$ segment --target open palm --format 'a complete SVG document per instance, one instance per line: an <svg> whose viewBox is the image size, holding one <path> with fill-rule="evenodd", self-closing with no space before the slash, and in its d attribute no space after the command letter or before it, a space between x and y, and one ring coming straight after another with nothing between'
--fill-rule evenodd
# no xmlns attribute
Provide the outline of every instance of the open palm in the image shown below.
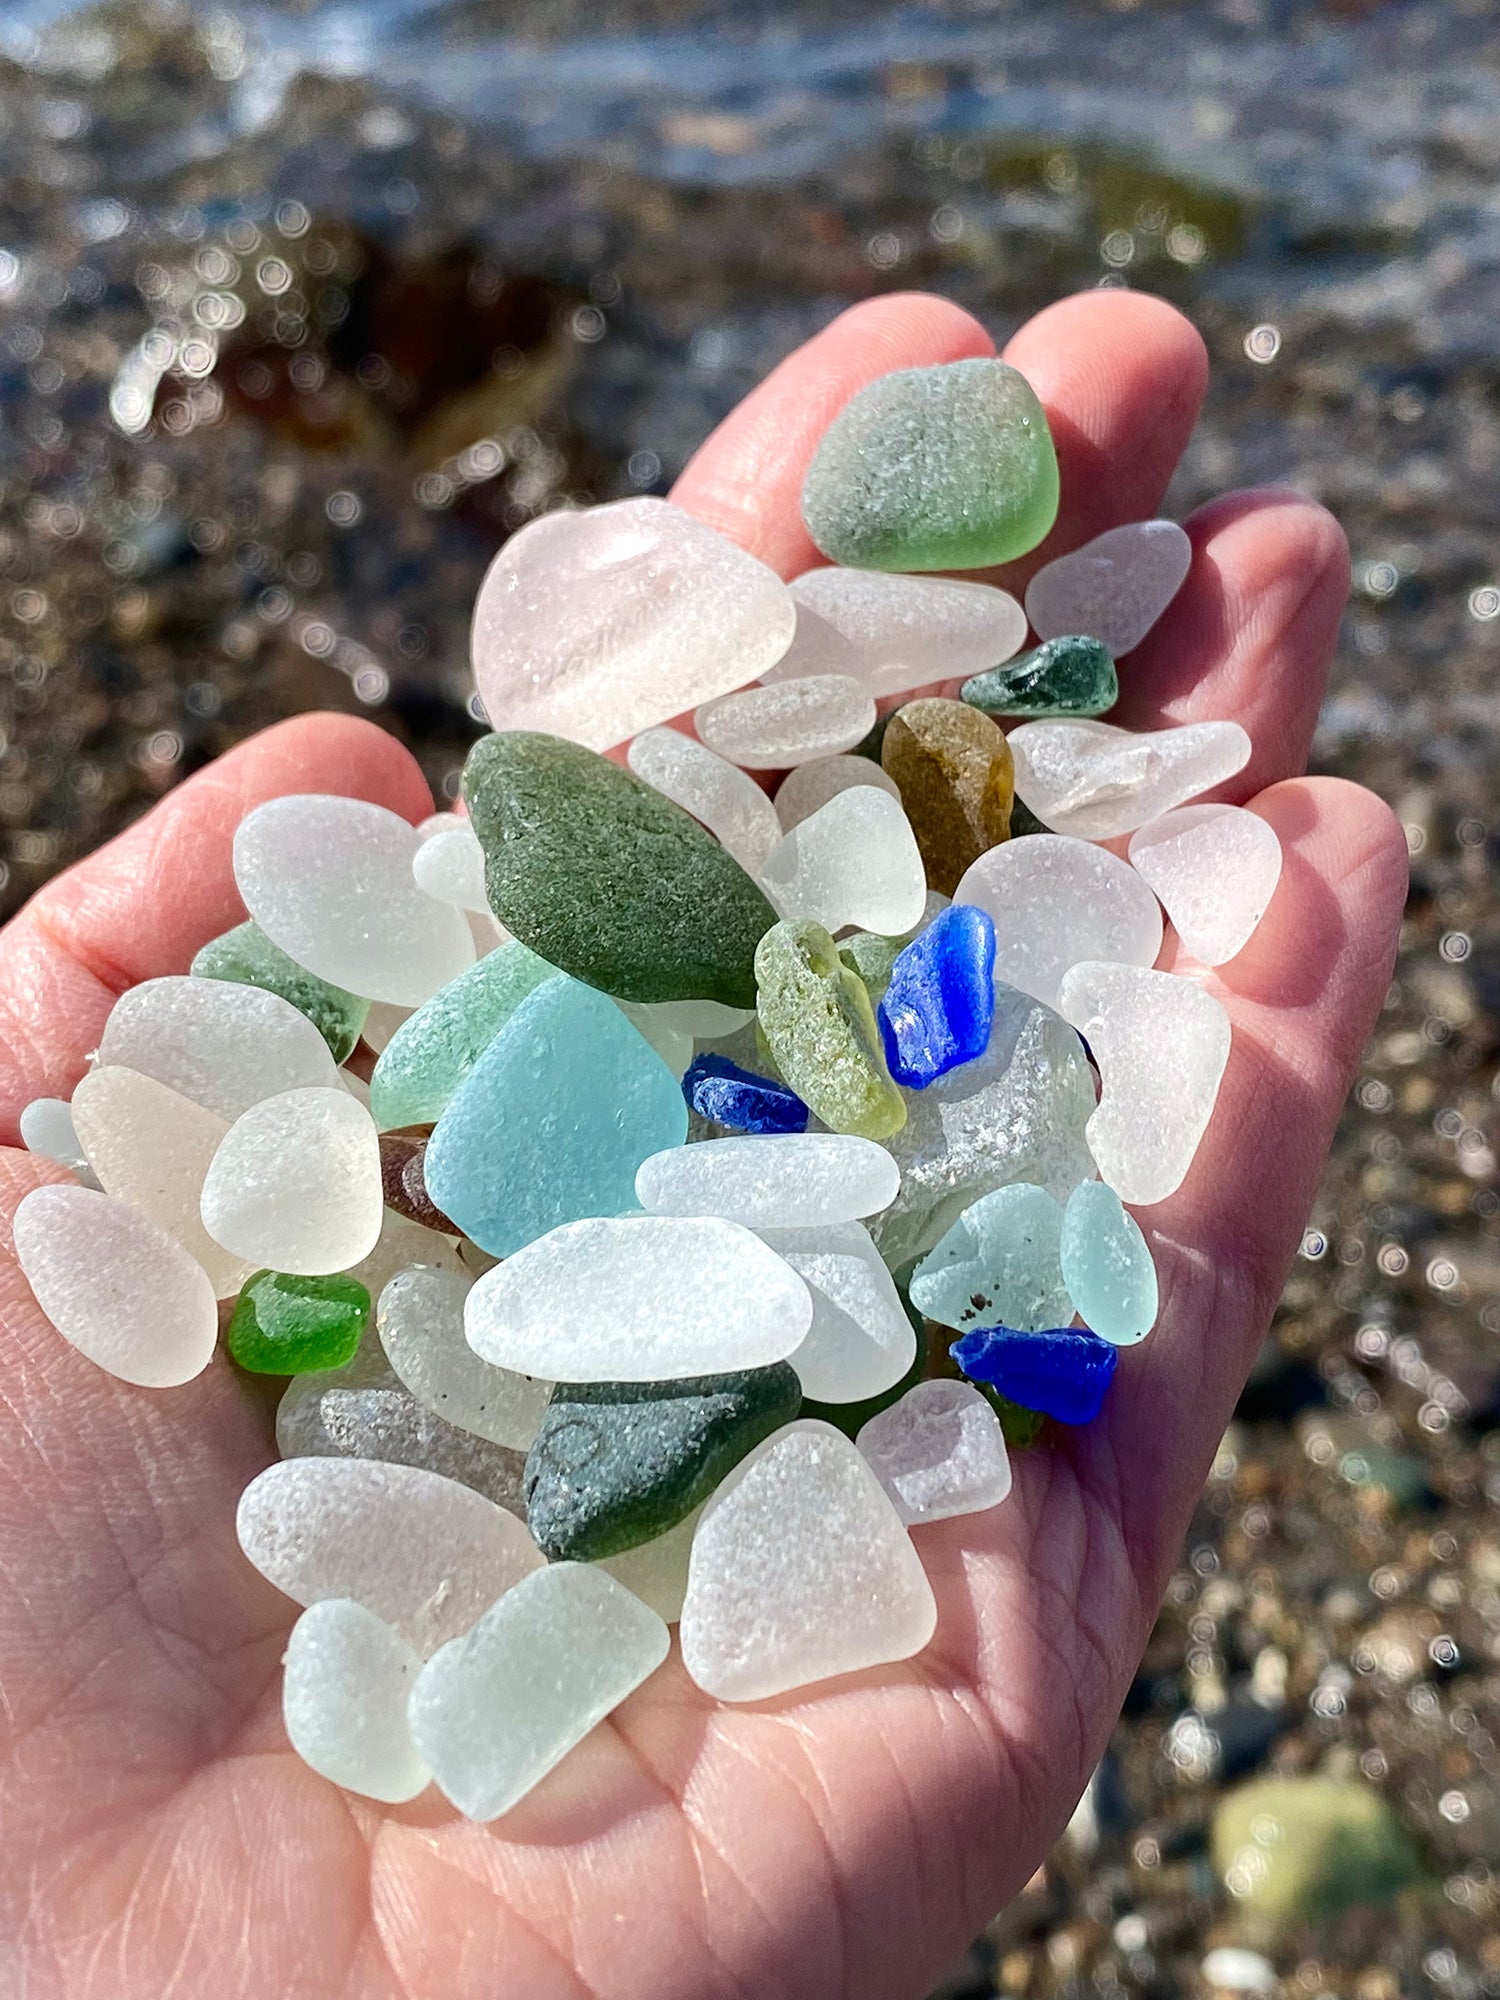
<svg viewBox="0 0 1500 2000"><path fill-rule="evenodd" d="M671 1661L515 1812L488 1827L466 1824L435 1794L394 1810L343 1795L297 1762L280 1727L279 1661L294 1611L238 1555L232 1521L239 1492L273 1455L270 1402L221 1360L185 1390L147 1393L103 1376L46 1326L8 1253L0 1266L0 1962L25 2000L335 2000L582 2000L886 2000L918 1997L1033 1869L1067 1818L1118 1712L1204 1472L1276 1299L1343 1096L1390 974L1406 850L1387 809L1353 785L1300 777L1346 589L1346 548L1329 516L1290 492L1255 492L1222 499L1189 522L1195 561L1181 596L1124 669L1117 721L1136 728L1234 716L1250 730L1255 754L1224 796L1251 804L1277 828L1287 856L1280 889L1249 947L1210 981L1234 1019L1234 1049L1209 1135L1181 1192L1139 1216L1161 1271L1163 1312L1151 1340L1125 1356L1102 1419L1024 1455L1006 1506L916 1531L941 1609L936 1639L918 1659L747 1708L718 1707ZM9 1139L29 1097L70 1092L119 990L186 967L195 948L241 916L229 866L232 828L262 798L306 789L358 794L418 820L431 804L407 753L367 723L316 715L272 729L183 786L128 834L37 896L0 939L0 1115ZM1007 349L1047 405L1062 464L1063 511L1046 556L1155 510L1196 415L1206 372L1201 342L1172 309L1142 296L1102 291L1063 302L1027 325ZM818 560L797 513L802 474L817 436L854 388L888 370L992 352L982 328L944 301L906 296L857 307L782 366L701 451L674 497L790 576ZM0 1151L2 1241L20 1197L59 1170Z"/></svg>

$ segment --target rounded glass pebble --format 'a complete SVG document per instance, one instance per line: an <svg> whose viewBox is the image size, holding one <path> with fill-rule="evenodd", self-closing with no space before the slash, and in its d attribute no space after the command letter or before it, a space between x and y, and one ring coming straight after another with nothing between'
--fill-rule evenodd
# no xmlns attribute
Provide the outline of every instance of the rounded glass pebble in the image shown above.
<svg viewBox="0 0 1500 2000"><path fill-rule="evenodd" d="M875 701L861 683L845 675L829 674L775 682L726 696L695 711L694 726L704 744L722 757L746 769L781 769L844 752L867 736L876 721Z"/></svg>
<svg viewBox="0 0 1500 2000"><path fill-rule="evenodd" d="M430 897L466 911L489 914L485 892L483 851L467 819L454 816L449 823L422 839L412 858L412 875L417 887Z"/></svg>
<svg viewBox="0 0 1500 2000"><path fill-rule="evenodd" d="M1025 599L1026 616L1041 640L1081 633L1098 640L1115 659L1133 650L1178 592L1190 568L1192 550L1188 534L1175 522L1161 519L1121 525L1040 568L1029 582Z"/></svg>
<svg viewBox="0 0 1500 2000"><path fill-rule="evenodd" d="M63 1166L84 1180L85 1185L98 1186L75 1129L70 1104L65 1100L45 1097L32 1100L21 1109L18 1122L20 1142L32 1154Z"/></svg>
<svg viewBox="0 0 1500 2000"><path fill-rule="evenodd" d="M840 755L808 762L789 772L776 791L774 807L782 833L791 831L841 792L863 786L875 787L899 801L899 787L880 765L865 756Z"/></svg>
<svg viewBox="0 0 1500 2000"><path fill-rule="evenodd" d="M919 1381L894 1404L872 1417L857 1433L856 1445L874 1470L904 1523L915 1525L983 1511L1003 1502L1011 1491L1012 1475L1003 1430L994 1409L978 1389L967 1383L948 1380Z"/></svg>
<svg viewBox="0 0 1500 2000"><path fill-rule="evenodd" d="M1158 1284L1153 1258L1138 1225L1125 1209L1116 1191L1101 1181L1085 1181L1072 1191L1065 1211L1059 1249L1063 1280L1077 1313L1094 1333L1116 1345L1130 1345L1142 1338L1152 1328L1158 1312Z"/></svg>
<svg viewBox="0 0 1500 2000"><path fill-rule="evenodd" d="M789 589L799 605L832 628L852 651L852 660L840 670L856 677L878 701L933 684L974 675L1008 660L1024 642L1028 623L1021 606L1009 593L985 584L832 566L817 568L794 580ZM766 679L785 678L793 669L792 653Z"/></svg>
<svg viewBox="0 0 1500 2000"><path fill-rule="evenodd" d="M929 1318L962 1331L975 1326L1004 1325L1025 1332L1065 1325L1073 1315L1059 1259L1064 1212L1055 1198L1041 1186L1018 1182L996 1188L969 1205L913 1272L909 1289L913 1305Z"/></svg>
<svg viewBox="0 0 1500 2000"><path fill-rule="evenodd" d="M1282 847L1274 828L1256 813L1222 803L1181 807L1136 830L1129 843L1129 859L1163 903L1185 948L1203 965L1218 965L1238 956L1264 915L1281 875Z"/></svg>
<svg viewBox="0 0 1500 2000"><path fill-rule="evenodd" d="M1037 818L1055 832L1098 841L1132 832L1147 821L1232 777L1249 762L1250 736L1238 723L1217 720L1139 734L1091 720L1029 722L1012 731L1008 739L1015 762L1015 791Z"/></svg>
<svg viewBox="0 0 1500 2000"><path fill-rule="evenodd" d="M632 772L699 820L750 874L756 874L781 835L776 809L760 786L732 761L676 729L661 727L642 732L631 743L626 759Z"/></svg>
<svg viewBox="0 0 1500 2000"><path fill-rule="evenodd" d="M379 1339L395 1373L418 1400L457 1427L513 1449L526 1450L534 1437L551 1393L551 1382L493 1366L474 1351L465 1336L464 1311L471 1280L461 1275L421 1265L396 1274L381 1292L376 1309Z"/></svg>
<svg viewBox="0 0 1500 2000"><path fill-rule="evenodd" d="M256 1105L235 1121L216 1152L203 1185L200 1208L205 1229L218 1244L257 1265L299 1275L317 1275L349 1269L372 1252L380 1236L384 1209L378 1134L369 1113L342 1088L291 1091Z"/></svg>
<svg viewBox="0 0 1500 2000"><path fill-rule="evenodd" d="M128 990L115 1002L101 1037L96 1062L149 1076L228 1121L263 1099L296 1088L335 1086L337 1071L324 1037L304 1014L277 994L256 987L185 976L151 979Z"/></svg>
<svg viewBox="0 0 1500 2000"><path fill-rule="evenodd" d="M402 1803L415 1797L427 1786L431 1775L412 1743L407 1717L408 1697L423 1663L415 1650L377 1616L351 1599L329 1599L306 1609L291 1630L284 1659L282 1714L292 1748L313 1770L348 1791L386 1803Z"/></svg>
<svg viewBox="0 0 1500 2000"><path fill-rule="evenodd" d="M635 1177L635 1197L648 1213L681 1216L715 1216L756 1229L843 1223L876 1214L895 1200L900 1176L890 1152L874 1142L850 1134L807 1134L720 1138L656 1153L641 1165Z"/></svg>
<svg viewBox="0 0 1500 2000"><path fill-rule="evenodd" d="M347 1365L357 1352L370 1318L371 1298L365 1286L343 1274L309 1277L265 1270L253 1276L239 1293L226 1336L226 1345L236 1365L252 1373L287 1375L337 1368Z"/></svg>
<svg viewBox="0 0 1500 2000"><path fill-rule="evenodd" d="M782 838L763 866L761 878L786 917L818 923L831 933L847 926L894 936L912 930L924 914L927 875L912 827L899 802L871 786L842 791Z"/></svg>
<svg viewBox="0 0 1500 2000"><path fill-rule="evenodd" d="M874 1246L868 1231L856 1220L796 1228L765 1228L759 1233L804 1281L812 1297L813 1317L805 1337L789 1357L806 1396L828 1404L854 1403L884 1393L904 1377L916 1356L916 1335L890 1274Z"/></svg>

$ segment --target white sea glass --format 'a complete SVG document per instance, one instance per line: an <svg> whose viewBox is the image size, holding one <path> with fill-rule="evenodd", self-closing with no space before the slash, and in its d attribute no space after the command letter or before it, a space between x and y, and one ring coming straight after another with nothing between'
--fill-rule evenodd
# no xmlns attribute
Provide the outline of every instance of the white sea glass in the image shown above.
<svg viewBox="0 0 1500 2000"><path fill-rule="evenodd" d="M693 723L703 743L723 758L746 769L782 769L847 751L869 733L877 719L874 699L860 682L846 675L826 674L773 682L723 697L696 710Z"/></svg>
<svg viewBox="0 0 1500 2000"><path fill-rule="evenodd" d="M1115 659L1134 649L1176 595L1188 573L1192 551L1189 537L1177 523L1162 518L1122 525L1041 567L1032 578L1025 593L1026 616L1041 641L1074 634L1096 638Z"/></svg>
<svg viewBox="0 0 1500 2000"><path fill-rule="evenodd" d="M1005 1500L1011 1489L1012 1475L1002 1427L994 1409L971 1383L930 1379L914 1385L898 1401L866 1422L855 1440L905 1523L915 1525L987 1510Z"/></svg>
<svg viewBox="0 0 1500 2000"><path fill-rule="evenodd" d="M749 873L756 874L780 837L781 828L775 808L762 788L734 763L677 729L661 727L644 731L631 742L627 757L630 771L698 819Z"/></svg>
<svg viewBox="0 0 1500 2000"><path fill-rule="evenodd" d="M848 926L896 937L913 929L923 917L927 894L925 870L912 829L900 802L878 788L863 786L840 792L783 837L762 868L762 880L785 917L814 920L832 933Z"/></svg>
<svg viewBox="0 0 1500 2000"><path fill-rule="evenodd" d="M468 820L453 815L446 825L422 839L412 858L412 876L418 887L430 897L472 913L489 914L485 888L483 850Z"/></svg>
<svg viewBox="0 0 1500 2000"><path fill-rule="evenodd" d="M865 756L839 755L804 763L789 772L776 791L774 808L782 832L791 831L841 792L863 786L877 788L899 802L899 787L880 765Z"/></svg>
<svg viewBox="0 0 1500 2000"><path fill-rule="evenodd" d="M1224 803L1180 807L1136 830L1129 843L1129 860L1164 904L1184 946L1203 965L1219 965L1241 952L1267 909L1282 871L1282 849L1274 828L1257 814Z"/></svg>
<svg viewBox="0 0 1500 2000"><path fill-rule="evenodd" d="M1094 841L1126 834L1181 803L1226 781L1245 766L1251 753L1250 737L1240 724L1229 721L1203 722L1149 732L1133 732L1093 720L1046 720L1023 724L1008 735L1015 764L1015 791L1030 810L1052 831Z"/></svg>
<svg viewBox="0 0 1500 2000"><path fill-rule="evenodd" d="M384 1210L378 1136L370 1113L342 1088L295 1090L254 1105L231 1126L211 1161L202 1189L199 1213L212 1240L256 1265L294 1274L313 1275L346 1270L370 1255L379 1240Z"/></svg>
<svg viewBox="0 0 1500 2000"><path fill-rule="evenodd" d="M812 1227L763 1229L762 1237L807 1283L813 1302L813 1321L799 1346L788 1357L808 1397L823 1403L857 1402L886 1392L908 1372L916 1355L916 1334L891 1277L867 1230L855 1220Z"/></svg>
<svg viewBox="0 0 1500 2000"><path fill-rule="evenodd" d="M279 995L244 983L170 975L129 988L116 1002L105 1025L95 1061L147 1075L229 1121L260 1100L295 1088L335 1085L337 1072L326 1042L311 1020Z"/></svg>
<svg viewBox="0 0 1500 2000"><path fill-rule="evenodd" d="M660 1152L645 1160L636 1173L635 1194L644 1209L656 1215L717 1216L758 1230L844 1223L878 1213L896 1199L900 1176L890 1152L873 1141L849 1134L809 1133L722 1137Z"/></svg>
<svg viewBox="0 0 1500 2000"><path fill-rule="evenodd" d="M381 1291L376 1307L380 1342L397 1376L420 1402L457 1427L513 1449L525 1450L533 1441L553 1384L496 1367L480 1358L466 1341L463 1310L472 1283L466 1276L423 1265L398 1272Z"/></svg>
<svg viewBox="0 0 1500 2000"><path fill-rule="evenodd" d="M283 1716L291 1746L313 1770L348 1791L386 1803L400 1803L416 1797L430 1781L430 1774L412 1743L406 1712L411 1690L422 1665L421 1658L401 1636L362 1605L350 1599L329 1599L306 1608L293 1627L284 1657Z"/></svg>
<svg viewBox="0 0 1500 2000"><path fill-rule="evenodd" d="M1025 642L1028 618L1013 595L989 585L830 566L812 570L791 583L794 600L828 624L852 646L856 663L842 670L853 673L876 698L896 696L926 685L978 674L1011 658Z"/></svg>

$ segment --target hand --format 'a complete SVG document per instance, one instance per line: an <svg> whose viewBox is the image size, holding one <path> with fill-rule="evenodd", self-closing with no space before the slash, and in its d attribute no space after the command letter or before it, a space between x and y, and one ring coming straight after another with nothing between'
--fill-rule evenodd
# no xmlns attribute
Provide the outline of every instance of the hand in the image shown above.
<svg viewBox="0 0 1500 2000"><path fill-rule="evenodd" d="M1210 980L1234 1019L1233 1052L1212 1126L1182 1191L1140 1216L1162 1274L1163 1314L1150 1339L1125 1355L1101 1420L1022 1455L1006 1505L916 1533L941 1606L936 1640L914 1661L745 1709L717 1707L671 1662L509 1817L487 1827L463 1823L436 1794L391 1810L337 1792L291 1755L279 1719L279 1661L294 1610L239 1557L232 1522L240 1490L273 1455L268 1403L221 1359L185 1390L140 1392L97 1372L47 1326L7 1254L0 1279L0 1951L29 2000L587 2000L918 2000L1031 1872L1063 1826L1115 1720L1211 1457L1277 1298L1342 1101L1390 977L1406 850L1388 809L1354 785L1300 777L1347 586L1347 551L1336 523L1295 493L1262 491L1223 498L1188 522L1196 552L1185 589L1124 670L1117 721L1136 728L1235 716L1254 738L1252 763L1224 793L1272 821L1287 855L1276 899L1245 952ZM229 862L233 826L260 799L312 788L370 797L416 821L430 804L411 758L367 723L316 715L273 728L176 790L137 827L44 890L0 937L0 1116L8 1139L28 1098L71 1091L117 992L143 978L185 970L196 946L240 918ZM1063 512L1046 554L1155 511L1195 417L1206 373L1202 343L1175 311L1142 295L1101 291L1062 302L1027 325L1007 348L1047 405L1062 462ZM991 353L978 324L937 299L889 297L854 309L787 361L702 448L675 497L790 576L817 559L798 517L800 479L819 432L854 389L888 370ZM2 1154L3 1224L26 1191L57 1174L20 1151Z"/></svg>

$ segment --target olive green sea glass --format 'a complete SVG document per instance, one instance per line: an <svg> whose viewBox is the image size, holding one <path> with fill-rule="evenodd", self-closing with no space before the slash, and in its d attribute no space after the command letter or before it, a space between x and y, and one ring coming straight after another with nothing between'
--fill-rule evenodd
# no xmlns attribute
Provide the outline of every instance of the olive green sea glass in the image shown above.
<svg viewBox="0 0 1500 2000"><path fill-rule="evenodd" d="M829 933L815 922L781 921L765 934L755 955L758 1021L780 1074L829 1129L882 1141L901 1128L906 1118L905 1104L886 1067L871 999L862 979L843 963Z"/></svg>

